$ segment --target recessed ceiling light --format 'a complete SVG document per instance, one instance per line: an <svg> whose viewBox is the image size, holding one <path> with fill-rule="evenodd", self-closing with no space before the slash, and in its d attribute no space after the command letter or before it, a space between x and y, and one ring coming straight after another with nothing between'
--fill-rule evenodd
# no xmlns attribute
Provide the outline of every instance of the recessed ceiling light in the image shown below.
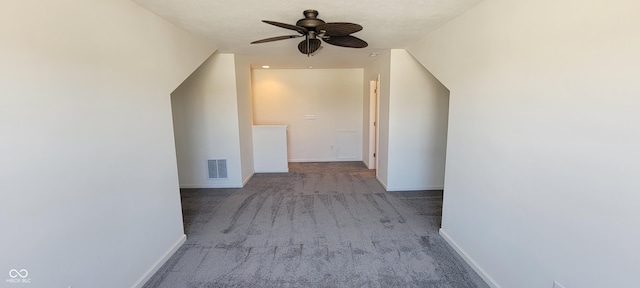
<svg viewBox="0 0 640 288"><path fill-rule="evenodd" d="M373 52L368 55L371 57L375 57L379 55L379 52Z"/></svg>
<svg viewBox="0 0 640 288"><path fill-rule="evenodd" d="M271 67L267 65L263 65L262 68L268 69Z"/></svg>
<svg viewBox="0 0 640 288"><path fill-rule="evenodd" d="M313 69L313 66L308 66L309 69Z"/></svg>

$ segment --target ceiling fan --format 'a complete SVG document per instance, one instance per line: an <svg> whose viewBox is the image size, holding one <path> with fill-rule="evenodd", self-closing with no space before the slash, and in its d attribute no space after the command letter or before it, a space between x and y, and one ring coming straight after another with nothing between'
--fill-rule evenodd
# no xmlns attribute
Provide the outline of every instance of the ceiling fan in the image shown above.
<svg viewBox="0 0 640 288"><path fill-rule="evenodd" d="M295 25L272 21L263 20L264 23L270 24L279 27L296 31L300 34L298 35L287 35L268 38L251 42L251 44L255 44L295 38L302 37L306 38L298 44L298 50L307 56L314 55L321 49L321 39L326 43L338 46L352 48L363 48L368 46L368 43L361 39L350 35L363 29L362 25L344 22L332 22L328 23L318 18L318 11L314 10L305 10L303 14L305 18L298 20Z"/></svg>

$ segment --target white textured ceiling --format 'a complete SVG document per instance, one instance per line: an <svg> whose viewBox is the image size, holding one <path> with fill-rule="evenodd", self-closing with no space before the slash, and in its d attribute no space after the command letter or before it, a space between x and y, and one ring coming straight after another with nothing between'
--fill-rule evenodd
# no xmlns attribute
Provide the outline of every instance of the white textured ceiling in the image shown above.
<svg viewBox="0 0 640 288"><path fill-rule="evenodd" d="M306 68L310 66L317 68L359 68L376 59L368 55L373 52L385 53L391 48L402 48L432 31L436 28L477 4L483 0L362 0L358 1L336 0L313 1L307 0L139 0L134 0L138 4L195 35L208 39L218 47L218 52L239 54L249 58L253 67L269 65L273 68ZM362 25L364 29L352 35L369 42L369 46L361 49L345 48L323 43L323 49L314 56L308 57L297 50L297 44L303 38L298 38L259 44L248 44L253 41L265 38L286 35L295 35L297 32L262 23L261 19L294 24L299 19L304 18L302 12L308 9L319 10L318 17L326 22L352 22Z"/></svg>

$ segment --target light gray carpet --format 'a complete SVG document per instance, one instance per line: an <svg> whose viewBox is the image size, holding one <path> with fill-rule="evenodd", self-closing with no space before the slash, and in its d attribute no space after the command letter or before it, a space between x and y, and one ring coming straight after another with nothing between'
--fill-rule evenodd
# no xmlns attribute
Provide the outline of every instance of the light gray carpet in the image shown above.
<svg viewBox="0 0 640 288"><path fill-rule="evenodd" d="M438 235L441 217L442 191L401 192L387 193L375 178L374 171L366 169L361 162L339 162L335 163L290 163L290 173L256 174L243 189L185 189L181 191L187 241L152 278L145 287L416 287L488 287Z"/></svg>

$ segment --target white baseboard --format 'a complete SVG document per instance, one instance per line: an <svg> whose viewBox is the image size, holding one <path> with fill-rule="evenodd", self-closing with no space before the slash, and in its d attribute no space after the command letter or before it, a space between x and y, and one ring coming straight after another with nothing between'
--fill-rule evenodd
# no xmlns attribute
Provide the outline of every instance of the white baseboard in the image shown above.
<svg viewBox="0 0 640 288"><path fill-rule="evenodd" d="M243 188L243 184L242 183L238 184L222 183L218 184L180 184L179 188L184 189L188 189L207 188Z"/></svg>
<svg viewBox="0 0 640 288"><path fill-rule="evenodd" d="M387 188L386 182L385 184L376 174L376 178L380 184L384 187L385 191L388 191Z"/></svg>
<svg viewBox="0 0 640 288"><path fill-rule="evenodd" d="M396 187L392 187L394 186L387 187L387 191L389 192L408 191L412 191L431 190L443 190L445 186L441 185L443 186L416 186Z"/></svg>
<svg viewBox="0 0 640 288"><path fill-rule="evenodd" d="M260 170L256 170L255 174L256 173L288 173L289 171L288 167L287 169L276 169Z"/></svg>
<svg viewBox="0 0 640 288"><path fill-rule="evenodd" d="M309 158L311 159L288 159L288 162L355 162L362 161L362 159L360 158L352 158L348 159L340 158L318 159L313 159Z"/></svg>
<svg viewBox="0 0 640 288"><path fill-rule="evenodd" d="M132 287L137 288L141 288L167 261L186 241L186 236L184 233L169 249L169 250L164 253L142 276Z"/></svg>
<svg viewBox="0 0 640 288"><path fill-rule="evenodd" d="M243 180L242 185L243 188L254 175L256 172L254 171L252 172L251 172L249 176L245 178L247 179Z"/></svg>
<svg viewBox="0 0 640 288"><path fill-rule="evenodd" d="M485 271L456 243L442 228L439 229L439 233L448 244L464 259L467 264L471 266L474 271L492 288L500 288L501 286L497 284L497 282Z"/></svg>

